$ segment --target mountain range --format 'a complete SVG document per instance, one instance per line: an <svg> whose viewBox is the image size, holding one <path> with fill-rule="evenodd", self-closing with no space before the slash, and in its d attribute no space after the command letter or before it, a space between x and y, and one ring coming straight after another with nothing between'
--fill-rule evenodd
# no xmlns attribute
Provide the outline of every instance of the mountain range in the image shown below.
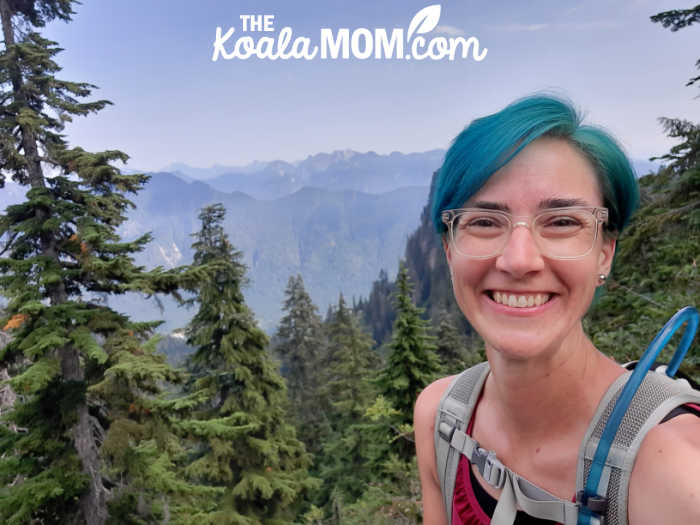
<svg viewBox="0 0 700 525"><path fill-rule="evenodd" d="M279 160L268 162L257 162L241 167L213 166L207 169L193 168L181 163L171 164L162 170L189 180L201 180L220 192L240 191L258 199L270 200L294 193L304 187L314 187L337 191L350 190L373 194L385 193L401 187L414 186L429 186L432 173L441 163L445 151L437 149L425 152L404 154L398 152L382 155L372 152L360 153L350 150L335 151L331 153L320 153L294 163Z"/></svg>
<svg viewBox="0 0 700 525"><path fill-rule="evenodd" d="M444 150L405 154L396 152L385 155L344 150L310 156L299 162L257 162L241 167L214 166L210 168L193 168L183 164L173 164L163 171L149 174L151 178L139 194L130 198L136 206L118 232L126 241L150 231L154 239L142 253L136 255L136 262L148 268L157 266L170 267L189 263L192 259L192 233L199 229L198 210L209 204L221 202L227 210L225 229L248 269L249 284L244 290L247 302L266 331L273 332L282 314L281 309L288 277L301 273L308 291L322 313L343 293L347 299L367 297L373 281L382 269L393 276L404 253L407 239L419 226L421 210L427 201L431 177L441 162ZM111 306L141 320L166 319L161 331L168 331L184 325L194 313L178 307L169 299L147 301L141 297L128 295L106 299ZM23 198L25 190L9 181L0 193L0 209ZM638 162L636 166L639 174L651 169L650 163Z"/></svg>

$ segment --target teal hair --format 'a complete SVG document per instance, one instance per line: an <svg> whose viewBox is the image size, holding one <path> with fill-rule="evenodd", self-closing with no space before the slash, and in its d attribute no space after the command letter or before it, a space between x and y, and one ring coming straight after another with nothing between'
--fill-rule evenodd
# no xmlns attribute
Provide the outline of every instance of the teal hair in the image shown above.
<svg viewBox="0 0 700 525"><path fill-rule="evenodd" d="M444 235L446 228L440 216L444 210L459 208L484 185L491 175L506 164L532 141L540 137L553 137L565 140L583 153L593 166L597 175L603 196L603 205L609 209L608 231L620 233L627 224L639 201L639 190L634 171L627 157L614 138L601 128L581 124L582 118L568 101L548 95L534 95L515 101L499 112L472 121L455 139L446 153L432 190L433 200L431 208L432 219L437 232Z"/></svg>

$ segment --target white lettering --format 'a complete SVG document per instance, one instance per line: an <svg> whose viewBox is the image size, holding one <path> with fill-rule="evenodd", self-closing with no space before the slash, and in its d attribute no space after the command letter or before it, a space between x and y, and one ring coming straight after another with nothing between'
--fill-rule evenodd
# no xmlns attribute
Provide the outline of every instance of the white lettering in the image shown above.
<svg viewBox="0 0 700 525"><path fill-rule="evenodd" d="M255 47L254 42L252 37L248 36L240 37L236 42L233 53L233 58L237 58L245 60L251 57L255 52Z"/></svg>
<svg viewBox="0 0 700 525"><path fill-rule="evenodd" d="M412 41L411 52L412 57L418 60L422 60L428 57L428 53L419 53L418 48L419 46L424 49L426 44L425 37L419 36Z"/></svg>
<svg viewBox="0 0 700 525"><path fill-rule="evenodd" d="M342 45L342 59L349 59L349 28L341 28L337 31L335 41L333 38L333 33L331 29L327 28L321 28L321 58L325 59L329 57L332 59L337 59Z"/></svg>
<svg viewBox="0 0 700 525"><path fill-rule="evenodd" d="M270 37L261 37L257 44L257 57L262 59L267 58L272 60L276 60L278 58L278 54L275 54L274 51L275 40Z"/></svg>
<svg viewBox="0 0 700 525"><path fill-rule="evenodd" d="M483 53L479 53L479 39L473 36L466 39L462 37L450 38L450 45L449 60L454 61L457 48L461 43L462 47L461 58L467 58L469 47L473 45L472 52L473 59L476 61L482 61L486 56L488 49L484 47Z"/></svg>
<svg viewBox="0 0 700 525"><path fill-rule="evenodd" d="M448 43L446 37L436 37L429 42L428 49L428 54L432 60L439 60L448 54Z"/></svg>
<svg viewBox="0 0 700 525"><path fill-rule="evenodd" d="M373 37L371 32L365 28L360 28L352 32L351 47L354 57L360 59L367 59L372 55L373 47ZM361 50L360 39L364 37L364 50Z"/></svg>
<svg viewBox="0 0 700 525"><path fill-rule="evenodd" d="M220 54L225 59L229 59L233 58L233 54L228 54L224 46L225 42L232 36L235 30L232 26L222 38L222 28L217 26L216 31L216 35L214 45L213 43L214 51L212 57L212 61L217 61Z"/></svg>
<svg viewBox="0 0 700 525"><path fill-rule="evenodd" d="M381 28L377 28L374 35L375 43L375 58L378 59L384 58L391 59L394 55L394 48L396 48L396 58L401 59L403 58L403 48L404 44L403 37L404 33L402 29L393 29L391 35L391 39L389 42L386 29Z"/></svg>
<svg viewBox="0 0 700 525"><path fill-rule="evenodd" d="M488 49L481 49L478 38L473 36L468 38L436 36L428 40L426 36L436 28L440 17L440 5L436 4L420 10L411 20L407 37L403 28L393 28L390 36L386 28L369 29L362 27L355 29L351 33L349 28L340 28L335 31L329 28L320 29L320 59L349 59L351 55L360 60L372 59L391 59L440 60L446 58L453 62L458 55L464 59L469 58L470 48L473 60L479 62L485 59ZM236 31L232 26L224 33L222 27L217 27L213 46L212 61L217 61L220 57L227 60L235 58L245 60L254 56L260 59L276 60L297 59L312 60L318 56L319 45L314 45L311 38L304 36L294 37L292 27L283 27L275 39L274 35L265 36L245 35L231 42L227 50L227 44ZM274 32L275 15L266 14L239 15L244 33L261 32Z"/></svg>
<svg viewBox="0 0 700 525"><path fill-rule="evenodd" d="M308 60L312 60L316 55L318 51L318 46L313 46L313 50L311 53L309 50L310 43L310 39L306 37L297 37L293 43L292 52L292 56L297 59L302 58Z"/></svg>
<svg viewBox="0 0 700 525"><path fill-rule="evenodd" d="M291 54L289 53L285 53L285 49L286 50L292 37L292 28L287 26L282 29L278 37L278 55L281 59L285 60L290 58Z"/></svg>

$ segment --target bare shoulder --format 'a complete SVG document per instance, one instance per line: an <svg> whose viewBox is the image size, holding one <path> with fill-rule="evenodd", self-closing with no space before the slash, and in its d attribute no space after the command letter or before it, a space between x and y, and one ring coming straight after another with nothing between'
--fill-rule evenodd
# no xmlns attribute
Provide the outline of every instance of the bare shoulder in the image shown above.
<svg viewBox="0 0 700 525"><path fill-rule="evenodd" d="M429 423L433 427L436 411L440 400L455 375L442 378L435 381L426 387L419 395L416 401L414 412L414 421L417 430L419 422L423 424Z"/></svg>
<svg viewBox="0 0 700 525"><path fill-rule="evenodd" d="M436 412L441 398L452 380L456 376L448 376L437 380L426 387L419 395L416 401L414 411L414 428L419 465L421 461L421 456L427 454L432 449L432 445Z"/></svg>
<svg viewBox="0 0 700 525"><path fill-rule="evenodd" d="M645 438L638 453L630 479L628 509L629 525L642 525L663 523L670 525L677 524L700 523L700 418L694 415L686 414L675 418L652 429Z"/></svg>
<svg viewBox="0 0 700 525"><path fill-rule="evenodd" d="M437 472L434 448L434 429L435 417L440 400L450 383L455 376L449 376L431 383L421 392L416 401L414 412L414 427L416 451L422 493L423 525L445 525L447 521L446 511L443 504Z"/></svg>

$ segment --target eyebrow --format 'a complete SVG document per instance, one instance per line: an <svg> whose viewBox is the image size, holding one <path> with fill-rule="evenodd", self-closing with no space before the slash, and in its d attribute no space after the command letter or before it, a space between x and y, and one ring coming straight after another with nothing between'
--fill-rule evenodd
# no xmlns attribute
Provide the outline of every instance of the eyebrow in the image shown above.
<svg viewBox="0 0 700 525"><path fill-rule="evenodd" d="M577 198L551 198L540 201L538 208L541 209L557 208L578 206L585 207L589 207L592 205L583 199Z"/></svg>
<svg viewBox="0 0 700 525"><path fill-rule="evenodd" d="M574 207L578 206L585 207L591 207L592 205L584 199L576 198L550 198L539 201L538 209L542 210L555 208ZM488 201L478 201L469 205L469 207L500 211L511 213L509 206L503 203Z"/></svg>
<svg viewBox="0 0 700 525"><path fill-rule="evenodd" d="M510 208L506 205L501 203L488 201L478 201L469 205L470 208L477 208L500 211L510 212Z"/></svg>

